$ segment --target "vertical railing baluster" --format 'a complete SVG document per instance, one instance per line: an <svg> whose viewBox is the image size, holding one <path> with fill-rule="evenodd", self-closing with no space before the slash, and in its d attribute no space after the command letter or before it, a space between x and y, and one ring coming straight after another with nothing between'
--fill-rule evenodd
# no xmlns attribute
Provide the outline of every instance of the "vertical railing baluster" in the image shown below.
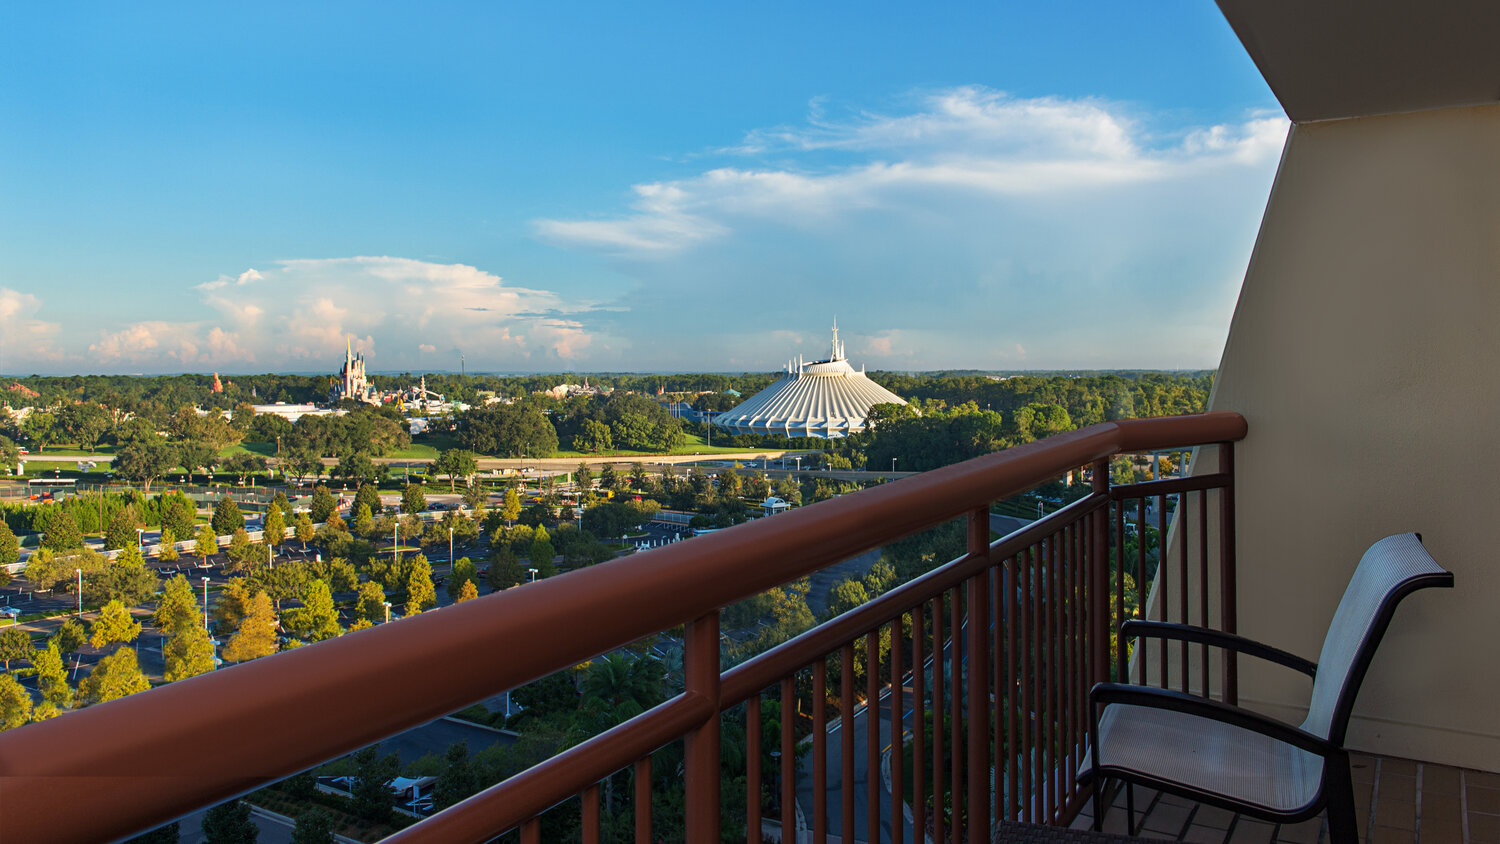
<svg viewBox="0 0 1500 844"><path fill-rule="evenodd" d="M1199 493L1200 498L1198 534L1199 542L1199 624L1206 628L1210 627L1208 594L1209 590L1208 532L1208 491L1204 490ZM1211 698L1210 656L1208 646L1200 644L1199 649L1201 669L1202 694L1204 698Z"/></svg>
<svg viewBox="0 0 1500 844"><path fill-rule="evenodd" d="M1225 486L1220 490L1220 630L1229 633L1237 633L1237 588L1234 492L1234 445L1231 441L1219 444L1219 472L1226 476ZM1225 701L1233 705L1238 704L1237 677L1237 656L1233 650L1227 650L1223 655L1223 688Z"/></svg>
<svg viewBox="0 0 1500 844"><path fill-rule="evenodd" d="M881 707L879 703L880 647L880 628L866 635L866 703L865 707L867 752L866 756L867 802L867 839L872 832L877 834L880 826L880 765L881 749L879 728ZM899 616L895 623L899 626Z"/></svg>
<svg viewBox="0 0 1500 844"><path fill-rule="evenodd" d="M1108 526L1108 505L1090 514L1091 524L1089 543L1090 581L1091 585L1089 598L1092 678L1095 683L1109 680L1109 647ZM1109 469L1107 460L1097 460L1092 463L1092 492L1096 495L1109 495Z"/></svg>
<svg viewBox="0 0 1500 844"><path fill-rule="evenodd" d="M685 827L687 841L718 841L720 825L720 718L716 715L685 735ZM684 656L685 693L699 695L711 703L715 714L719 710L721 672L719 634L719 614L715 611L686 624Z"/></svg>
<svg viewBox="0 0 1500 844"><path fill-rule="evenodd" d="M840 648L840 748L841 772L840 795L841 819L840 840L854 840L855 801L854 774L854 648L852 643L847 643Z"/></svg>
<svg viewBox="0 0 1500 844"><path fill-rule="evenodd" d="M520 840L521 844L541 844L541 837L540 822L539 818L533 817L522 823L520 830Z"/></svg>
<svg viewBox="0 0 1500 844"><path fill-rule="evenodd" d="M1049 823L1055 821L1057 808L1060 804L1057 777L1059 762L1058 756L1059 682L1061 678L1061 664L1057 642L1058 630L1058 597L1059 539L1054 533L1046 539L1045 588L1043 592L1046 597L1045 633L1047 670L1044 726L1045 732L1043 758L1046 772L1045 817Z"/></svg>
<svg viewBox="0 0 1500 844"><path fill-rule="evenodd" d="M944 838L946 802L945 795L945 760L944 745L945 741L944 676L944 595L941 593L935 597L932 615L932 712L933 718L932 741L932 821L935 841L942 842Z"/></svg>
<svg viewBox="0 0 1500 844"><path fill-rule="evenodd" d="M789 675L781 680L781 699L780 786L779 805L781 828L785 839L795 840L796 823L795 796L795 780L796 762L794 732L797 709L795 698L794 677Z"/></svg>
<svg viewBox="0 0 1500 844"><path fill-rule="evenodd" d="M826 713L827 702L826 687L827 662L826 657L816 661L813 665L813 688L812 697L814 770L812 783L814 816L813 831L815 841L822 842L826 840L828 828L827 805L827 746Z"/></svg>
<svg viewBox="0 0 1500 844"><path fill-rule="evenodd" d="M649 755L635 762L634 815L635 844L652 844L652 806L651 759Z"/></svg>
<svg viewBox="0 0 1500 844"><path fill-rule="evenodd" d="M1007 706L1006 674L1004 664L1005 641L1003 611L1004 603L1005 561L990 565L990 601L993 635L991 646L990 688L992 737L991 756L994 774L991 792L991 819L1005 818L1004 793L1007 752L1005 736L1008 719L1005 710Z"/></svg>
<svg viewBox="0 0 1500 844"><path fill-rule="evenodd" d="M1160 494L1157 498L1158 529L1157 546L1157 564L1158 600L1159 607L1158 614L1160 620L1167 621L1169 599L1168 580L1169 565L1167 549L1168 535L1166 512L1168 496ZM1169 688L1169 671L1168 640L1159 639L1159 684L1161 688Z"/></svg>
<svg viewBox="0 0 1500 844"><path fill-rule="evenodd" d="M1126 571L1124 518L1125 504L1121 501L1113 502L1114 532L1112 548L1113 557L1114 608L1109 630L1115 638L1115 663L1113 667L1113 677L1120 682L1128 682L1127 644L1118 636L1119 629L1125 618L1124 600Z"/></svg>
<svg viewBox="0 0 1500 844"><path fill-rule="evenodd" d="M761 736L762 729L761 718L761 694L758 692L746 701L746 774L747 844L760 844L762 837L761 805L762 787L761 754L762 741Z"/></svg>
<svg viewBox="0 0 1500 844"><path fill-rule="evenodd" d="M583 844L600 844L600 786L596 783L589 786L581 796L581 834Z"/></svg>
<svg viewBox="0 0 1500 844"><path fill-rule="evenodd" d="M905 710L904 657L905 638L903 629L904 615L898 615L893 623L891 637L890 694L891 777L892 793L890 822L891 826L892 844L904 844L905 820L902 808L904 801L904 714Z"/></svg>
<svg viewBox="0 0 1500 844"><path fill-rule="evenodd" d="M1035 644L1034 627L1034 601L1033 574L1036 564L1035 545L1023 551L1020 568L1020 591L1019 600L1021 604L1020 635L1020 701L1019 706L1021 718L1020 766L1021 772L1022 822L1035 823L1034 777L1035 717L1036 708L1033 688Z"/></svg>
<svg viewBox="0 0 1500 844"><path fill-rule="evenodd" d="M1182 492L1179 497L1180 515L1178 519L1179 532L1181 539L1181 552L1179 560L1179 623L1189 624L1189 565L1191 496L1191 492ZM1190 663L1189 643L1182 641L1179 646L1181 681L1180 691L1186 694L1190 693Z"/></svg>
<svg viewBox="0 0 1500 844"><path fill-rule="evenodd" d="M964 828L960 821L963 814L964 796L964 763L965 751L962 733L964 702L962 686L965 662L963 627L963 590L955 586L949 605L950 619L948 643L949 677L950 691L949 698L950 718L948 739L951 748L949 773L951 808L950 833L952 844L961 844L960 837Z"/></svg>
<svg viewBox="0 0 1500 844"><path fill-rule="evenodd" d="M1146 562L1147 558L1146 516L1146 497L1142 496L1137 499L1138 505L1136 526L1137 548L1137 565L1136 572L1137 602L1135 615L1144 617L1146 606ZM1145 645L1143 640L1137 659L1139 665L1140 685L1147 685L1146 672ZM1125 619L1121 619L1122 625Z"/></svg>
<svg viewBox="0 0 1500 844"><path fill-rule="evenodd" d="M913 691L913 759L912 807L914 818L914 844L925 841L927 822L927 805L925 797L928 785L925 770L927 755L925 721L928 710L925 676L927 659L925 646L926 638L925 603L914 606L912 610L912 635L913 655L912 659Z"/></svg>
<svg viewBox="0 0 1500 844"><path fill-rule="evenodd" d="M990 826L990 781L988 696L989 638L990 632L989 609L989 568L984 568L968 580L967 602L968 748L967 828L969 844L987 844ZM968 554L972 558L988 559L989 551L990 518L987 507L973 510L969 516Z"/></svg>

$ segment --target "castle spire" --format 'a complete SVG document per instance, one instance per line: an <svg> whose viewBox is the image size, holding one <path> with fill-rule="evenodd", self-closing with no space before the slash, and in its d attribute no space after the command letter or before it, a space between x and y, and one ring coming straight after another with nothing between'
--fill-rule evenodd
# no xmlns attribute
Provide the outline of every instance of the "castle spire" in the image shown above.
<svg viewBox="0 0 1500 844"><path fill-rule="evenodd" d="M843 359L843 350L838 337L838 332L837 319L835 314L832 331L833 334L830 360L835 361Z"/></svg>

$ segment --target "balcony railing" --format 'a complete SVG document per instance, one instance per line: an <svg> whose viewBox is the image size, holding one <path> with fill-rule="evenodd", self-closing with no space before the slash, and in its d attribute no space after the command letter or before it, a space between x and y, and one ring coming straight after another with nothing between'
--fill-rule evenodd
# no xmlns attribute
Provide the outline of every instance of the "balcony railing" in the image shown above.
<svg viewBox="0 0 1500 844"><path fill-rule="evenodd" d="M659 706L412 826L389 840L479 842L518 828L521 842L540 842L544 812L576 797L584 842L601 840L601 783L609 783L614 813L632 813L636 841L652 841L652 753L682 739L685 838L692 843L721 840L721 717L743 718L746 748L761 748L763 700L807 717L782 717L776 754L744 753L746 837L758 842L765 810L785 816L785 841L793 836L800 754L811 754L811 832L821 842L836 818L842 841L862 840L888 822L892 841L984 841L993 818L1053 822L1069 818L1081 799L1075 779L1087 720L1083 702L1093 681L1126 674L1131 655L1112 651L1112 632L1132 611L1234 629L1233 442L1245 436L1245 421L1235 413L1210 414L1100 424L801 509L170 685L0 735L0 805L25 809L5 812L6 836L29 841L109 840L159 824L279 779L651 634L684 625L684 692ZM721 674L719 608L954 518L967 518L967 554ZM1090 495L991 544L989 505L1080 467L1093 467ZM1219 472L1110 489L1107 461L1118 454L1219 443ZM1170 499L1176 501L1176 547L1163 557ZM1178 686L1192 687L1189 653L1176 656ZM837 808L828 806L829 763L839 771ZM1233 698L1233 664L1225 664L1217 688ZM865 771L865 810L858 812L854 781ZM1204 656L1196 683L1205 692L1214 686ZM1170 680L1171 654L1157 657L1162 685ZM883 799L882 765L888 765L891 799ZM839 753L829 759L830 728L835 724ZM902 761L907 743L913 756L910 778ZM866 746L856 759L856 730Z"/></svg>

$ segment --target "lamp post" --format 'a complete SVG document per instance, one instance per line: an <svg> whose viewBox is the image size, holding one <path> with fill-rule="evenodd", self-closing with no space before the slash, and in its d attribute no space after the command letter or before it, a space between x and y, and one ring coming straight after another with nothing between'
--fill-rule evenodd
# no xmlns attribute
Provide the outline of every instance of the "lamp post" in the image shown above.
<svg viewBox="0 0 1500 844"><path fill-rule="evenodd" d="M77 576L77 615L81 620L82 605L81 568L74 568Z"/></svg>
<svg viewBox="0 0 1500 844"><path fill-rule="evenodd" d="M454 561L453 538L454 532L453 527L450 526L449 530L450 538L450 575L452 574L454 567Z"/></svg>
<svg viewBox="0 0 1500 844"><path fill-rule="evenodd" d="M891 462L892 466L891 470L893 474L896 468L897 458L893 457Z"/></svg>
<svg viewBox="0 0 1500 844"><path fill-rule="evenodd" d="M801 458L800 455L794 457L796 464L796 469L798 474L800 475L800 462Z"/></svg>
<svg viewBox="0 0 1500 844"><path fill-rule="evenodd" d="M529 568L530 576L530 582L534 582L536 575L538 572L538 568Z"/></svg>
<svg viewBox="0 0 1500 844"><path fill-rule="evenodd" d="M208 614L208 587L210 579L208 576L202 576L201 579L203 586L203 597L204 626L207 631L209 623Z"/></svg>
<svg viewBox="0 0 1500 844"><path fill-rule="evenodd" d="M268 559L268 571L273 570L274 568L274 552L273 547L268 541L267 545Z"/></svg>
<svg viewBox="0 0 1500 844"><path fill-rule="evenodd" d="M384 614L386 623L390 622L390 615L391 603L387 601L383 601Z"/></svg>
<svg viewBox="0 0 1500 844"><path fill-rule="evenodd" d="M143 554L143 528L137 527L136 529L138 542L137 543L137 548L138 554Z"/></svg>

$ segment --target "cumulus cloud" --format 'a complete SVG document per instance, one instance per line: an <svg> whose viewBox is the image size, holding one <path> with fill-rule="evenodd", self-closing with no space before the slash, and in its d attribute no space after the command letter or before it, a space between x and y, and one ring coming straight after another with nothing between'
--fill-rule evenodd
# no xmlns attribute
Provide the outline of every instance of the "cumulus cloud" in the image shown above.
<svg viewBox="0 0 1500 844"><path fill-rule="evenodd" d="M59 361L67 356L56 344L61 331L59 323L36 318L43 305L42 300L33 294L0 287L0 341L0 366L15 366L30 361Z"/></svg>
<svg viewBox="0 0 1500 844"><path fill-rule="evenodd" d="M554 292L507 284L501 277L474 267L386 256L359 256L344 258L293 259L197 285L204 313L201 318L181 321L143 321L103 333L88 347L92 356L105 364L145 366L158 361L172 361L178 368L216 368L229 371L249 367L322 369L335 366L348 344L366 355L374 369L400 369L443 364L432 357L451 351L456 369L460 351L466 355L471 369L506 369L575 359L587 352L594 336L582 321L568 315L586 313L591 305L567 302Z"/></svg>

